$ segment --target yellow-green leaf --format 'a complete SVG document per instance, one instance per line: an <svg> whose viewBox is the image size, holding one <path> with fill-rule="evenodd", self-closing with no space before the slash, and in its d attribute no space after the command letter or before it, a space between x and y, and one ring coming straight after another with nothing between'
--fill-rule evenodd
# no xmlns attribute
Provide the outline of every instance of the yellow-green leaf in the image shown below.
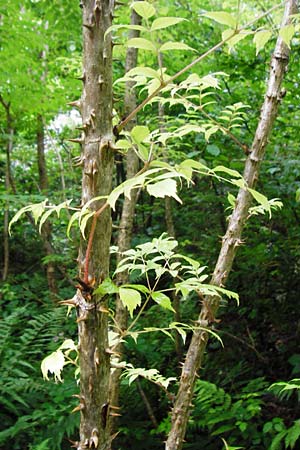
<svg viewBox="0 0 300 450"><path fill-rule="evenodd" d="M292 23L281 28L279 32L279 35L289 48L290 48L290 42L293 37L295 33L295 27Z"/></svg>
<svg viewBox="0 0 300 450"><path fill-rule="evenodd" d="M49 380L48 376L48 372L55 375L54 376L55 381L59 380L58 381L62 382L61 373L62 370L64 366L65 360L63 352L61 350L57 350L45 358L43 360L41 364L41 369L43 376L44 380Z"/></svg>
<svg viewBox="0 0 300 450"><path fill-rule="evenodd" d="M256 54L257 56L260 51L260 50L264 48L267 42L268 42L272 35L272 32L267 30L263 30L256 32L254 36L253 41L256 46Z"/></svg>
<svg viewBox="0 0 300 450"><path fill-rule="evenodd" d="M160 17L162 18L155 19L152 24L151 27L151 31L153 31L169 27L186 20L187 19L176 17Z"/></svg>
<svg viewBox="0 0 300 450"><path fill-rule="evenodd" d="M155 46L150 40L143 38L133 38L128 40L127 45L128 47L132 47L145 50L151 51L155 53L157 50Z"/></svg>
<svg viewBox="0 0 300 450"><path fill-rule="evenodd" d="M120 287L119 292L120 298L123 304L129 311L130 316L132 319L133 315L133 311L141 304L141 297L140 293L136 290L129 288Z"/></svg>
<svg viewBox="0 0 300 450"><path fill-rule="evenodd" d="M174 308L173 308L170 300L168 296L161 292L153 292L151 295L152 299L159 305L163 308L166 309L171 310L169 311L175 312Z"/></svg>
<svg viewBox="0 0 300 450"><path fill-rule="evenodd" d="M208 12L203 14L203 16L210 18L221 24L227 25L234 28L236 27L237 23L236 19L230 14L226 12L222 11L218 12Z"/></svg>
<svg viewBox="0 0 300 450"><path fill-rule="evenodd" d="M142 17L142 18L147 19L151 18L156 12L155 8L148 2L146 1L137 1L133 3L131 7L135 10L136 13Z"/></svg>
<svg viewBox="0 0 300 450"><path fill-rule="evenodd" d="M177 185L175 180L171 179L166 179L156 183L147 185L148 194L158 198L163 198L167 196L173 197L174 198L180 203L182 203L176 192L177 188Z"/></svg>
<svg viewBox="0 0 300 450"><path fill-rule="evenodd" d="M185 50L194 51L196 50L186 44L179 42L166 42L159 48L159 52L161 52L173 50Z"/></svg>

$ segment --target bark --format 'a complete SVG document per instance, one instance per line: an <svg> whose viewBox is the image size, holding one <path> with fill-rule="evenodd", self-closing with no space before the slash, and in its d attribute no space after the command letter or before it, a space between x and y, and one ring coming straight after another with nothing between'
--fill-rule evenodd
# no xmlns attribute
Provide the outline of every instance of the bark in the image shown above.
<svg viewBox="0 0 300 450"><path fill-rule="evenodd" d="M269 79L259 121L251 148L245 164L244 178L249 188L255 187L258 178L261 162L264 156L268 140L284 92L280 89L287 67L289 55L289 49L279 36L271 61ZM188 421L194 386L198 370L201 366L208 339L208 332L199 330L194 333L187 353L181 376L179 388L172 412L171 427L166 444L166 450L180 450L182 447ZM223 286L228 278L238 246L241 244L241 237L247 218L252 199L251 194L246 190L240 188L233 213L230 218L226 233L222 240L222 244L219 256L211 281L211 285ZM206 326L213 323L219 306L219 297L204 299L202 308L198 319L199 325ZM296 0L288 0L286 4L282 26L289 24L289 15L297 12Z"/></svg>
<svg viewBox="0 0 300 450"><path fill-rule="evenodd" d="M6 195L8 195L12 188L11 180L12 182L11 169L11 154L13 146L13 142L14 130L12 126L12 121L9 110L9 106L8 105L7 114L7 133L6 156L5 184ZM3 259L3 267L2 280L6 281L9 272L10 258L9 234L8 230L9 224L9 200L6 200L5 204L4 217L3 245L4 256Z"/></svg>
<svg viewBox="0 0 300 450"><path fill-rule="evenodd" d="M137 190L132 190L130 199L125 196L124 200L119 228L118 239L117 244L119 248L117 262L122 259L122 253L130 248L131 244L136 203L138 194ZM139 168L139 159L134 150L129 148L126 158L126 180L135 176ZM112 405L119 406L119 382L122 370L120 369L115 369L111 376L110 393L110 400ZM125 115L128 115L136 106L136 96L131 82L126 82L124 103ZM124 307L118 295L117 297L116 304L115 320L118 323L119 329L124 330L127 328L127 311ZM137 66L137 60L138 52L136 48L130 47L127 51L126 56L125 71L127 72ZM128 272L122 272L117 274L116 281L119 286L128 282ZM141 25L141 17L132 9L130 23L136 25ZM121 342L116 349L120 360L122 359L123 347ZM139 31L135 30L130 30L129 34L129 38L139 37ZM110 425L112 430L115 428L117 418L112 416ZM127 126L128 131L136 125L136 117Z"/></svg>
<svg viewBox="0 0 300 450"><path fill-rule="evenodd" d="M86 230L87 241L82 239L79 251L79 273L81 288L76 291L75 300L77 305L79 346L80 382L79 406L74 410L80 410L80 441L74 444L77 449L98 448L102 450L108 450L111 446L108 423L110 409L108 397L110 370L110 363L108 347L108 321L106 309L106 302L93 295L93 285L97 285L108 276L109 270L111 227L111 217L109 208L106 208L92 223L91 227ZM112 148L113 135L112 126L112 45L110 33L104 38L105 31L111 26L114 4L113 0L83 0L81 4L83 17L83 92L80 102L84 133L81 139L83 149L82 160L83 167L82 180L82 205L97 196L107 196L111 190L114 158ZM91 203L90 210L99 210L103 204L102 200ZM94 225L94 236L91 241L91 232Z"/></svg>
<svg viewBox="0 0 300 450"><path fill-rule="evenodd" d="M16 192L14 181L12 176L11 167L11 155L13 147L13 138L14 134L13 119L10 109L10 102L4 100L4 99L0 93L0 102L3 107L5 111L6 119L6 156L5 179L5 187L7 196L11 191L14 193ZM4 281L7 279L9 271L10 259L9 235L8 231L9 223L9 201L7 200L5 204L4 215L3 247L3 263L2 280Z"/></svg>
<svg viewBox="0 0 300 450"><path fill-rule="evenodd" d="M48 182L47 170L45 154L45 146L44 125L42 116L38 114L37 121L37 132L36 136L37 140L37 160L38 164L39 184L39 188L42 193L46 195L49 187ZM58 292L55 274L55 265L52 261L48 261L46 265L46 273L49 291L51 296L53 300L56 300ZM43 226L41 233L42 240L44 249L46 256L50 257L55 253L51 244L52 234L51 225L49 221L46 221Z"/></svg>

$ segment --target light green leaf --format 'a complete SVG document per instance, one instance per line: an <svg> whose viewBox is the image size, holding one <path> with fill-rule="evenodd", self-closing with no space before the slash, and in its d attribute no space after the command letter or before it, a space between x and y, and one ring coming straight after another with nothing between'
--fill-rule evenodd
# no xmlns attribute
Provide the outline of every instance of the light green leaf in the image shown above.
<svg viewBox="0 0 300 450"><path fill-rule="evenodd" d="M129 288L119 287L119 292L120 298L123 304L129 311L130 316L132 319L133 315L133 311L137 308L136 307L140 306L141 302L141 294L136 290Z"/></svg>
<svg viewBox="0 0 300 450"><path fill-rule="evenodd" d="M128 141L125 139L119 139L116 143L116 148L120 149L121 150L126 150L126 151L133 146L132 145L129 141Z"/></svg>
<svg viewBox="0 0 300 450"><path fill-rule="evenodd" d="M226 29L222 34L222 39L225 40L226 40L226 44L228 45L229 49L231 49L239 42L245 38L250 34L252 34L252 31L248 31L244 30L244 31L237 34L233 34L235 33L233 29Z"/></svg>
<svg viewBox="0 0 300 450"><path fill-rule="evenodd" d="M159 52L161 52L173 50L183 50L196 51L196 50L186 44L179 42L170 42L172 41L164 43L159 49Z"/></svg>
<svg viewBox="0 0 300 450"><path fill-rule="evenodd" d="M295 33L295 27L292 23L281 28L279 32L279 35L289 48L290 48L290 43Z"/></svg>
<svg viewBox="0 0 300 450"><path fill-rule="evenodd" d="M59 350L64 350L64 349L68 350L72 350L76 351L78 350L77 347L72 339L66 339L59 348Z"/></svg>
<svg viewBox="0 0 300 450"><path fill-rule="evenodd" d="M108 277L95 289L94 293L100 296L100 297L104 297L105 295L110 294L118 293L119 291L119 287Z"/></svg>
<svg viewBox="0 0 300 450"><path fill-rule="evenodd" d="M230 193L227 194L227 199L230 205L230 206L234 207L235 206L236 198L235 196Z"/></svg>
<svg viewBox="0 0 300 450"><path fill-rule="evenodd" d="M78 211L74 213L71 217L68 224L67 231L67 237L70 238L70 232L71 228L73 225L75 221L79 220L80 214L81 216L81 211Z"/></svg>
<svg viewBox="0 0 300 450"><path fill-rule="evenodd" d="M44 212L47 200L44 201L38 204L31 205L31 211L34 218L35 223L36 225L40 217L43 213Z"/></svg>
<svg viewBox="0 0 300 450"><path fill-rule="evenodd" d="M141 25L132 25L120 24L118 25L113 25L109 27L106 31L104 35L104 39L111 31L114 31L123 28L131 30L146 31L148 29Z"/></svg>
<svg viewBox="0 0 300 450"><path fill-rule="evenodd" d="M43 225L47 220L51 214L55 211L54 208L51 208L42 215L39 225L39 233L41 233L42 227Z"/></svg>
<svg viewBox="0 0 300 450"><path fill-rule="evenodd" d="M157 52L157 50L155 46L150 40L143 38L133 38L128 40L127 45L129 47L133 47L139 49L147 50L151 51L155 53Z"/></svg>
<svg viewBox="0 0 300 450"><path fill-rule="evenodd" d="M9 224L9 228L8 229L10 235L11 233L11 226L19 220L22 215L31 210L31 205L27 205L19 210L14 216L11 220Z"/></svg>
<svg viewBox="0 0 300 450"><path fill-rule="evenodd" d="M126 73L126 76L133 77L137 75L147 76L148 77L152 78L156 78L160 79L160 73L159 73L155 70L149 67L146 67L142 66L140 67L136 67L132 69Z"/></svg>
<svg viewBox="0 0 300 450"><path fill-rule="evenodd" d="M237 178L241 178L241 174L237 171L233 169L231 169L221 165L217 166L213 169L213 172L217 173L218 172L223 172L229 174L229 175Z"/></svg>
<svg viewBox="0 0 300 450"><path fill-rule="evenodd" d="M186 20L187 19L176 17L163 17L154 20L151 26L151 31L153 31L169 27Z"/></svg>
<svg viewBox="0 0 300 450"><path fill-rule="evenodd" d="M54 374L54 377L55 381L59 381L62 382L61 373L64 366L65 360L64 354L61 350L57 350L45 358L43 360L41 364L41 369L43 376L44 380L49 380L48 376L48 372L50 372L50 374Z"/></svg>
<svg viewBox="0 0 300 450"><path fill-rule="evenodd" d="M87 225L88 220L93 216L94 216L95 212L93 211L84 215L84 216L80 221L80 225L79 223L81 233L83 238L85 239L85 229Z"/></svg>
<svg viewBox="0 0 300 450"><path fill-rule="evenodd" d="M150 132L149 128L146 126L136 126L131 130L130 134L133 139L136 143L139 143L143 141L149 136Z"/></svg>
<svg viewBox="0 0 300 450"><path fill-rule="evenodd" d="M153 292L151 295L152 299L159 305L163 308L169 310L173 312L175 312L174 308L173 308L170 300L168 296L161 292Z"/></svg>
<svg viewBox="0 0 300 450"><path fill-rule="evenodd" d="M149 161L149 158L150 152L148 148L142 144L138 144L137 147L137 151L138 155L143 162Z"/></svg>
<svg viewBox="0 0 300 450"><path fill-rule="evenodd" d="M237 22L235 18L230 14L226 12L222 11L218 12L208 12L203 14L203 16L210 18L221 24L227 25L233 28L236 28Z"/></svg>
<svg viewBox="0 0 300 450"><path fill-rule="evenodd" d="M260 50L264 48L267 42L268 42L272 35L272 32L267 30L259 30L261 31L257 31L254 36L253 41L256 46L256 54L257 56L260 51Z"/></svg>
<svg viewBox="0 0 300 450"><path fill-rule="evenodd" d="M157 198L163 198L167 196L173 197L174 198L180 203L182 203L176 192L177 190L177 185L175 180L171 179L166 179L153 184L151 184L147 185L147 190L149 194Z"/></svg>
<svg viewBox="0 0 300 450"><path fill-rule="evenodd" d="M155 8L149 3L146 1L135 1L131 6L135 11L136 13L142 17L142 18L147 19L151 18L156 12Z"/></svg>
<svg viewBox="0 0 300 450"><path fill-rule="evenodd" d="M145 285L135 284L125 284L127 285L123 285L123 287L130 288L132 288L141 292L145 294L149 294L149 290Z"/></svg>
<svg viewBox="0 0 300 450"><path fill-rule="evenodd" d="M295 195L295 199L297 203L300 202L300 189L299 187L296 191Z"/></svg>
<svg viewBox="0 0 300 450"><path fill-rule="evenodd" d="M248 188L248 190L256 201L260 204L268 211L270 211L270 205L268 201L267 197L257 191L253 189Z"/></svg>

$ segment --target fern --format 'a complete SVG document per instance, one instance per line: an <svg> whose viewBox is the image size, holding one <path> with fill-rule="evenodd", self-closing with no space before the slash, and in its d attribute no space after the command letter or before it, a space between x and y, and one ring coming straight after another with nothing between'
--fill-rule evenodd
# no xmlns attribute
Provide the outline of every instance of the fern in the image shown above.
<svg viewBox="0 0 300 450"><path fill-rule="evenodd" d="M61 449L61 443L64 435L71 436L77 426L77 418L70 414L72 407L70 399L76 388L73 375L70 371L66 371L65 384L61 386L44 382L40 372L40 363L43 357L48 351L57 346L57 342L64 339L65 310L61 308L55 308L47 312L43 311L33 317L28 317L31 310L27 307L22 307L17 309L0 321L0 332L3 338L0 343L0 366L1 374L0 395L1 410L0 417L2 431L0 433L0 447L8 446L12 450L16 450L20 448L30 448L34 450L41 450L46 449L57 450Z"/></svg>

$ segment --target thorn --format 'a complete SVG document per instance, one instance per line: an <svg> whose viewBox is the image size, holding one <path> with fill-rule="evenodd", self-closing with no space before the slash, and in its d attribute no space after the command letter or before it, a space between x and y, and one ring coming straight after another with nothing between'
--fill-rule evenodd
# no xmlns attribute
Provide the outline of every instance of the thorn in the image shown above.
<svg viewBox="0 0 300 450"><path fill-rule="evenodd" d="M107 348L106 347L105 352L110 355L114 355L121 356L120 353L117 352L109 348Z"/></svg>
<svg viewBox="0 0 300 450"><path fill-rule="evenodd" d="M67 105L76 107L76 108L80 109L81 107L81 100L77 100L75 101L74 101L67 103Z"/></svg>
<svg viewBox="0 0 300 450"><path fill-rule="evenodd" d="M110 436L110 441L113 441L117 436L120 432L119 430L118 432L117 432L114 434Z"/></svg>
<svg viewBox="0 0 300 450"><path fill-rule="evenodd" d="M114 417L118 417L122 416L122 415L118 413L113 413L113 412L109 414L110 416Z"/></svg>
<svg viewBox="0 0 300 450"><path fill-rule="evenodd" d="M84 314L81 316L77 318L76 322L79 323L83 321L87 320L88 316L88 311L84 311Z"/></svg>
<svg viewBox="0 0 300 450"><path fill-rule="evenodd" d="M110 409L115 409L118 410L122 408L118 406L117 406L110 405Z"/></svg>
<svg viewBox="0 0 300 450"><path fill-rule="evenodd" d="M72 299L64 300L57 302L61 305L69 306L74 307L78 306L78 304L77 300L73 297Z"/></svg>
<svg viewBox="0 0 300 450"><path fill-rule="evenodd" d="M81 76L77 77L74 78L78 80L79 80L84 82L86 77L84 72Z"/></svg>
<svg viewBox="0 0 300 450"><path fill-rule="evenodd" d="M71 412L71 413L75 413L75 412L83 410L85 407L86 406L82 403L81 403L75 407Z"/></svg>
<svg viewBox="0 0 300 450"><path fill-rule="evenodd" d="M92 31L95 26L96 25L92 24L83 23L83 27L87 28L88 30Z"/></svg>
<svg viewBox="0 0 300 450"><path fill-rule="evenodd" d="M67 141L81 144L85 141L81 138L73 138L75 139L69 138L71 139L66 139Z"/></svg>
<svg viewBox="0 0 300 450"><path fill-rule="evenodd" d="M100 308L99 306L98 311L102 312L103 313L109 313L109 310L107 309L102 305L100 305Z"/></svg>

